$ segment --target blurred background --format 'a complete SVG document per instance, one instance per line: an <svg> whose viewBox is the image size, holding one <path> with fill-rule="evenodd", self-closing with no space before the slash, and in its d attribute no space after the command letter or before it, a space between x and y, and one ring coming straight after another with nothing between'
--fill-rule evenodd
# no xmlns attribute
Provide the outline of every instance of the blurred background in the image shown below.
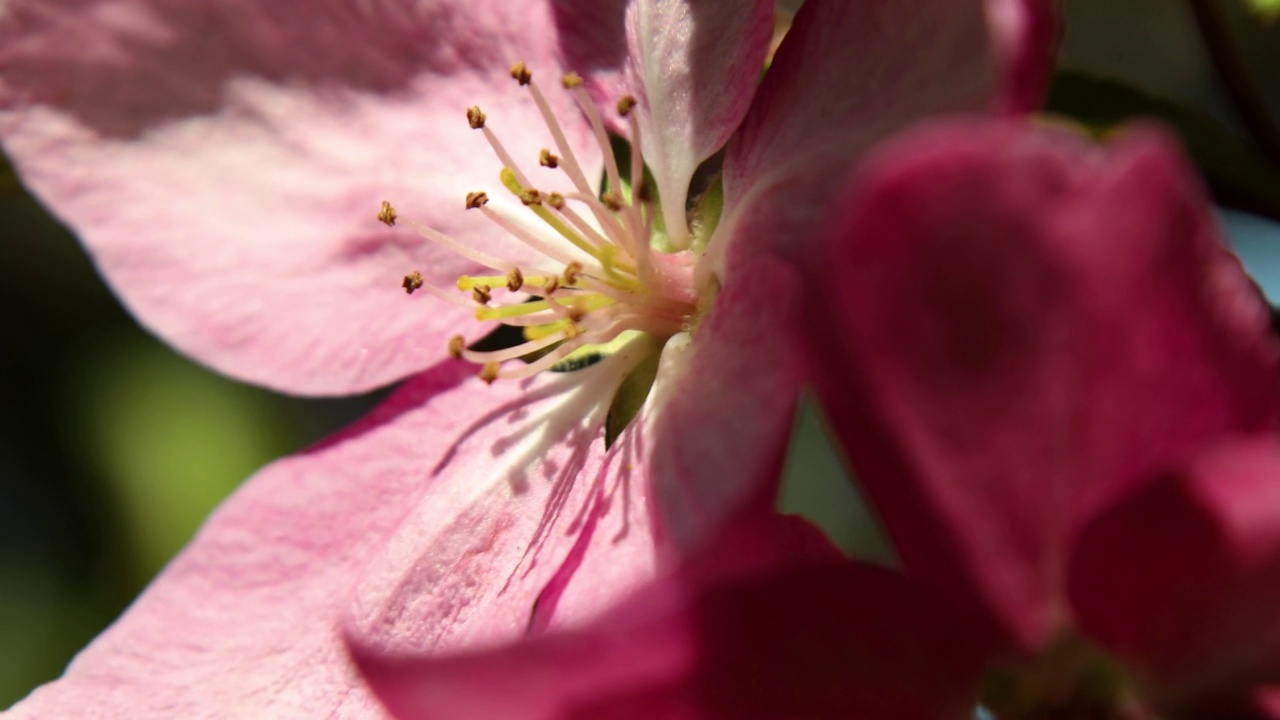
<svg viewBox="0 0 1280 720"><path fill-rule="evenodd" d="M57 677L74 653L113 620L188 539L214 506L257 468L303 447L357 417L378 400L373 396L339 400L298 400L238 384L195 366L137 327L101 280L73 236L28 195L6 160L0 155L0 324L5 330L0 356L0 648L0 708L9 706L38 684ZM1067 0L1068 29L1051 107L1102 131L1128 116L1156 116L1177 125L1224 207L1223 222L1256 278L1280 299L1280 160L1247 139L1257 136L1256 120L1241 112L1214 65L1193 9L1211 4L1272 118L1280 117L1280 25L1247 8L1244 0L1198 3L1179 0ZM788 470L791 478L805 478L805 488L788 483L781 505L813 516L853 553L888 560L888 551L822 434L820 418L808 407L801 414Z"/></svg>

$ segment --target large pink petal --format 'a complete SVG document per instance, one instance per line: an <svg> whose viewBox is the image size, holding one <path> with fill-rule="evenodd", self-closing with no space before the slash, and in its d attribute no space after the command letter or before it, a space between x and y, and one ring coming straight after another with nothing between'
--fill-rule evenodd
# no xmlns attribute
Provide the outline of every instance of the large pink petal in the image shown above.
<svg viewBox="0 0 1280 720"><path fill-rule="evenodd" d="M13 711L12 718L383 717L358 678L342 646L341 629L352 618L384 647L440 653L508 642L546 624L548 614L564 626L585 622L652 575L653 554L639 481L621 489L602 486L603 442L587 421L595 401L572 393L547 394L547 387L566 378L543 378L528 389L516 383L481 384L465 363L446 363L410 381L370 417L316 448L276 463L255 476L215 514L198 536L114 626L80 654L62 679L35 691ZM589 578L574 550L590 542L610 550L608 572ZM540 607L568 583L578 585L573 608ZM631 535L618 539L630 509ZM592 368L575 380L590 385Z"/></svg>
<svg viewBox="0 0 1280 720"><path fill-rule="evenodd" d="M997 91L995 49L988 33L984 3L979 0L937 0L909 2L894 0L809 0L801 8L765 76L749 113L729 145L724 167L725 219L715 243L737 245L735 227L751 227L751 236L780 248L798 248L811 238L839 184L863 150L882 137L921 118L940 113L978 111L992 106Z"/></svg>
<svg viewBox="0 0 1280 720"><path fill-rule="evenodd" d="M787 531L779 532L773 522L751 522L752 542L716 546L677 573L653 584L598 621L577 631L545 635L499 651L446 659L372 652L358 645L354 651L373 688L399 720L430 720L449 718L531 720L652 718L693 719L870 718L935 720L966 717L972 712L975 684L988 648L969 622L901 578L884 569L850 564L814 547L788 550Z"/></svg>
<svg viewBox="0 0 1280 720"><path fill-rule="evenodd" d="M1169 138L1153 130L1135 130L1105 149L1067 132L993 121L956 123L907 133L869 162L831 226L830 244L817 260L810 301L821 396L851 462L881 514L909 573L990 608L1019 641L1036 645L1066 621L1064 588L1067 554L1077 529L1094 513L1153 477L1153 472L1222 434L1270 428L1277 417L1276 348L1267 331L1268 311L1223 242L1205 199Z"/></svg>
<svg viewBox="0 0 1280 720"><path fill-rule="evenodd" d="M668 232L679 245L686 241L685 201L692 175L699 164L723 146L747 112L767 53L773 25L773 3L769 0L642 0L601 2L591 0L556 4L566 64L581 68L593 96L607 118L615 118L617 100L629 93L637 98L643 154L653 173L663 205ZM625 124L614 119L615 127L624 128Z"/></svg>
<svg viewBox="0 0 1280 720"><path fill-rule="evenodd" d="M523 59L537 72L557 77L556 35L546 3L413 2L394 0L360 3L332 0L305 4L227 0L194 4L180 0L14 0L0 17L0 136L28 186L82 237L102 271L139 321L184 351L234 376L288 391L324 394L367 389L399 378L443 358L442 343L471 315L466 309L405 298L400 279L415 269L443 287L477 267L403 228L387 229L374 219L380 200L391 200L402 212L487 250L507 247L496 227L462 208L467 191L498 188L499 162L464 117L466 107L478 102L515 157L536 172L538 150L552 143L530 99L507 75L513 61ZM575 107L554 83L545 83L580 159L598 173L599 152Z"/></svg>
<svg viewBox="0 0 1280 720"><path fill-rule="evenodd" d="M1162 482L1151 485L1099 519L1083 533L1071 562L1069 591L1081 628L1143 672L1166 702L1232 690L1238 692L1260 682L1280 683L1280 482L1280 447L1271 433L1258 438L1228 443L1200 456Z"/></svg>

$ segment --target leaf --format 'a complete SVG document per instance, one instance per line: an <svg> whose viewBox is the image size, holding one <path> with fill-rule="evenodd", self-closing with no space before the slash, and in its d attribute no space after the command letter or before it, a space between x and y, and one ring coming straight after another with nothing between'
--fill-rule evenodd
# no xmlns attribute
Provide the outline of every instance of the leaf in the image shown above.
<svg viewBox="0 0 1280 720"><path fill-rule="evenodd" d="M1215 118L1203 112L1148 92L1121 80L1099 76L1084 70L1060 69L1055 76L1047 108L1049 112L1068 116L1083 124L1095 135L1103 136L1121 129L1123 124L1144 118L1161 120L1179 133L1186 149L1197 164L1219 203L1226 206L1280 219L1280 169L1265 160L1255 145L1233 132Z"/></svg>

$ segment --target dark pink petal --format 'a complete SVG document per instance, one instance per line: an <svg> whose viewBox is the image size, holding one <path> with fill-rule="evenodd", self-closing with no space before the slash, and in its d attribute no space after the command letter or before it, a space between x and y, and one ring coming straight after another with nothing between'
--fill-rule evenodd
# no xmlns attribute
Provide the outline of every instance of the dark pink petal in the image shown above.
<svg viewBox="0 0 1280 720"><path fill-rule="evenodd" d="M946 610L908 582L884 569L850 564L816 548L785 551L795 541L760 519L750 525L755 542L732 542L693 562L680 573L650 586L595 623L576 631L545 635L496 652L445 659L375 653L356 644L353 650L373 689L399 720L432 720L450 718L529 720L655 718L732 718L736 720L797 718L960 719L972 712L975 683L987 650L984 639L972 632L966 618ZM705 574L705 568L737 562L735 572Z"/></svg>
<svg viewBox="0 0 1280 720"><path fill-rule="evenodd" d="M724 169L726 223L715 241L721 245L736 243L732 227L751 227L753 236L773 246L796 249L812 236L829 202L860 153L878 139L921 118L940 113L977 111L992 107L996 93L996 53L988 32L985 5L981 0L935 0L908 2L893 0L809 0L800 8L765 77L748 114L728 148Z"/></svg>
<svg viewBox="0 0 1280 720"><path fill-rule="evenodd" d="M552 144L534 106L507 74L512 61L525 59L539 78L558 78L555 31L546 2L500 3L325 0L305 5L234 0L195 4L178 0L17 0L6 4L0 27L0 137L27 185L81 236L104 274L140 322L197 359L239 378L294 392L326 394L370 389L441 360L445 339L471 321L469 310L403 294L400 278L415 269L441 287L478 268L403 227L389 229L374 220L381 200L390 200L401 212L492 253L509 245L494 225L462 208L467 191L497 189L500 164L479 132L469 129L463 111L478 103L519 162L536 171L539 148ZM580 159L598 173L600 153L572 101L543 79Z"/></svg>
<svg viewBox="0 0 1280 720"><path fill-rule="evenodd" d="M1014 113L1034 111L1040 109L1047 93L1061 38L1062 12L1060 0L987 0L993 36L1001 57L1001 72L1002 92L998 108Z"/></svg>
<svg viewBox="0 0 1280 720"><path fill-rule="evenodd" d="M637 99L644 158L652 170L664 208L668 233L679 246L687 243L684 206L690 180L697 166L724 145L748 110L764 61L773 28L773 6L769 0L636 0L630 2L581 0L558 2L555 8L566 65L580 69L604 117L625 134L626 122L617 118L617 101L629 93Z"/></svg>
<svg viewBox="0 0 1280 720"><path fill-rule="evenodd" d="M473 378L474 367L450 362L408 382L368 418L321 445L274 464L255 476L213 516L198 536L117 623L80 654L62 679L39 689L15 710L13 718L383 718L343 649L340 628L354 619L385 647L438 653L509 642L552 620L565 625L586 622L652 575L653 553L640 481L620 490L605 480L603 445L595 432L586 443L576 433L591 406L573 406L573 394L546 396L547 385L565 378L543 378L531 388L500 382L488 387ZM583 563L574 550L592 543L614 549L606 573L590 576L602 564ZM550 594L566 595L567 584L575 595L572 607L544 608L538 604Z"/></svg>
<svg viewBox="0 0 1280 720"><path fill-rule="evenodd" d="M1206 201L1169 138L1151 129L1137 129L1104 148L1064 131L1024 124L974 121L931 127L904 135L878 153L843 199L809 295L821 398L843 445L912 575L990 609L1018 641L1034 647L1069 620L1064 591L1067 556L1078 529L1094 514L1204 444L1230 434L1271 428L1277 416L1276 348L1268 333L1268 311L1223 242Z"/></svg>
<svg viewBox="0 0 1280 720"><path fill-rule="evenodd" d="M1280 496L1280 444L1269 434L1252 439L1230 442L1201 455L1184 468L1173 470L1166 480L1148 486L1091 524L1082 534L1071 562L1068 589L1081 628L1143 672L1167 702L1243 689L1261 682L1280 683Z"/></svg>

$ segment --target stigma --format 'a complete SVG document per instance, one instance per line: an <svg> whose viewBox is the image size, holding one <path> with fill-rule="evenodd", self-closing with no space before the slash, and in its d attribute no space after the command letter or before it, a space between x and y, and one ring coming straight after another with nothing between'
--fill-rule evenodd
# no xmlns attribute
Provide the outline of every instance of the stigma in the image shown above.
<svg viewBox="0 0 1280 720"><path fill-rule="evenodd" d="M389 226L403 220L431 241L490 270L484 274L459 276L453 288L434 287L416 270L403 278L405 292L426 292L440 300L473 308L476 320L519 328L523 342L498 350L471 350L462 332L450 338L448 355L475 363L484 382L528 377L543 371L576 367L575 358L602 354L637 334L651 336L661 345L676 334L693 330L700 305L693 284L694 252L672 248L659 227L661 211L654 193L645 184L643 151L633 96L623 97L614 109L630 135L629 165L624 177L604 121L575 72L561 77L561 90L569 93L587 119L603 158L603 179L588 177L530 69L521 61L511 68L511 76L536 105L552 141L536 157L516 159L508 152L479 106L465 109L466 123L482 135L502 165L497 187L469 189L460 199L458 211L479 213L515 241L534 250L538 259L522 264L477 249L398 213L385 200L376 217ZM521 160L555 171L556 187L535 187L522 169ZM519 203L491 203L491 194L505 192Z"/></svg>

